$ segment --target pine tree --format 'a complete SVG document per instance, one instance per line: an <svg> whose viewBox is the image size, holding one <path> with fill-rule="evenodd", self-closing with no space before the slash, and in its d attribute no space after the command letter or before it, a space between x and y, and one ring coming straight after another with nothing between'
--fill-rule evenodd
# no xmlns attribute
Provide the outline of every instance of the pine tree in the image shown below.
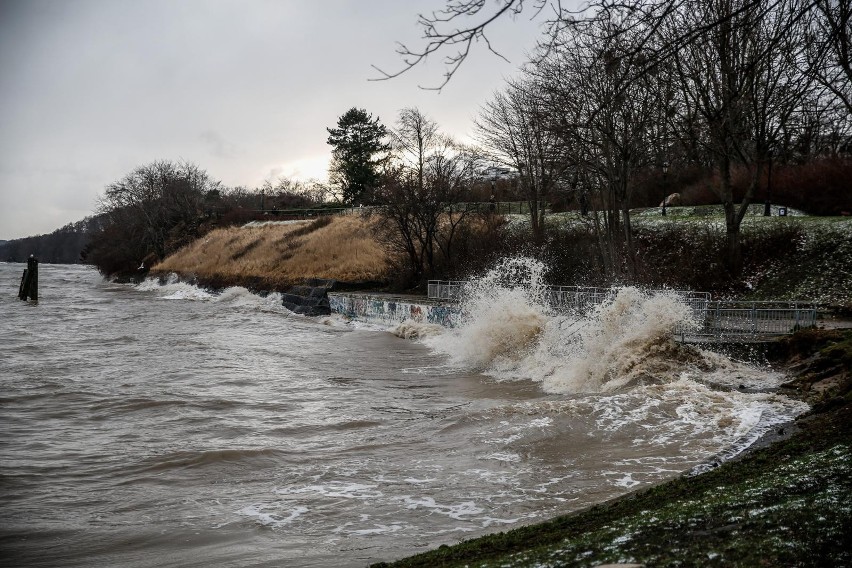
<svg viewBox="0 0 852 568"><path fill-rule="evenodd" d="M333 158L330 168L330 181L341 190L343 202L350 204L359 204L370 201L370 192L378 185L380 168L385 159L389 146L384 140L387 134L385 126L380 123L378 118L374 119L366 110L353 107L340 117L336 128L326 128L329 133L328 144L333 146Z"/></svg>

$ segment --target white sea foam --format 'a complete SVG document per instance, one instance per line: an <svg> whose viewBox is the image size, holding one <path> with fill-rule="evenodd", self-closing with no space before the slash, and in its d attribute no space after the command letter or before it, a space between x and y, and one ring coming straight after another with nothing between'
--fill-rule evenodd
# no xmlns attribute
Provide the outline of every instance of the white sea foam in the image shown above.
<svg viewBox="0 0 852 568"><path fill-rule="evenodd" d="M494 460L503 462L507 462L516 463L521 461L522 459L520 455L516 453L497 452L489 455L484 459Z"/></svg>
<svg viewBox="0 0 852 568"><path fill-rule="evenodd" d="M282 306L282 299L280 293L270 293L266 295L256 294L243 287L236 286L227 288L218 292L214 292L183 281L175 274L169 274L165 279L149 278L137 285L136 290L156 293L160 300L177 300L211 302L238 309L251 309L286 313L290 313Z"/></svg>
<svg viewBox="0 0 852 568"><path fill-rule="evenodd" d="M297 506L291 509L284 515L266 512L267 506L262 504L253 504L236 511L237 514L250 518L262 526L268 526L273 528L277 528L288 525L310 510L307 507Z"/></svg>
<svg viewBox="0 0 852 568"><path fill-rule="evenodd" d="M423 508L449 517L456 520L467 520L485 511L472 501L467 501L455 504L446 505L437 503L433 497L424 497L416 498L407 496L404 500L408 509L418 509Z"/></svg>
<svg viewBox="0 0 852 568"><path fill-rule="evenodd" d="M373 528L367 529L358 529L350 531L349 534L358 535L374 535L394 533L398 532L406 528L406 525L400 524L395 524L389 525L379 524Z"/></svg>
<svg viewBox="0 0 852 568"><path fill-rule="evenodd" d="M309 494L317 496L353 499L373 499L382 497L383 493L377 489L378 485L372 484L351 483L345 482L333 482L323 485L312 485L297 487L278 488L275 492L281 495L294 495Z"/></svg>
<svg viewBox="0 0 852 568"><path fill-rule="evenodd" d="M678 348L670 338L676 326L691 326L691 310L676 295L663 293L647 294L635 288L623 288L586 316L554 314L544 301L546 290L542 278L545 266L531 259L510 259L467 286L462 301L465 318L463 325L439 336L426 338L426 343L450 356L455 364L487 373L499 379L531 379L541 382L544 390L551 393L610 392L636 383L660 381L659 375L668 370Z"/></svg>

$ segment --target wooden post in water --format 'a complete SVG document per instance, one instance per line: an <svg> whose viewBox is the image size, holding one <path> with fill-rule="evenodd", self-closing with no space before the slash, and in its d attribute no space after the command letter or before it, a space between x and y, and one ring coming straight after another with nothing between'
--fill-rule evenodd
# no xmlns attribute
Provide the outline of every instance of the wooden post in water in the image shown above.
<svg viewBox="0 0 852 568"><path fill-rule="evenodd" d="M38 260L31 254L27 262L27 269L24 270L19 290L19 298L24 301L28 298L34 301L38 302Z"/></svg>
<svg viewBox="0 0 852 568"><path fill-rule="evenodd" d="M26 290L27 275L28 271L26 268L23 273L22 278L20 284L18 297L22 300L26 300Z"/></svg>
<svg viewBox="0 0 852 568"><path fill-rule="evenodd" d="M29 298L35 302L38 302L38 260L32 254L28 260L28 273L31 274L29 292Z"/></svg>

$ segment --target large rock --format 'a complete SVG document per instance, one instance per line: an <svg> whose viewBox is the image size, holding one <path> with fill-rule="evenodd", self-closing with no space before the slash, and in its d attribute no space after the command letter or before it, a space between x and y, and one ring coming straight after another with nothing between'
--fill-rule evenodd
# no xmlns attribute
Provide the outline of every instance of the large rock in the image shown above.
<svg viewBox="0 0 852 568"><path fill-rule="evenodd" d="M293 286L282 294L282 305L292 312L309 316L314 316L329 315L331 312L327 293L335 287L336 281L332 280L316 279L309 279L303 285Z"/></svg>

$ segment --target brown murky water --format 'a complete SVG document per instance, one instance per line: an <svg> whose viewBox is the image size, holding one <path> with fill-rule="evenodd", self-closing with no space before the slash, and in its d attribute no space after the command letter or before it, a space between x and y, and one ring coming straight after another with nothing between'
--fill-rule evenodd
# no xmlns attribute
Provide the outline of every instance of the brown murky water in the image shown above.
<svg viewBox="0 0 852 568"><path fill-rule="evenodd" d="M747 376L758 382L774 380L772 374L726 363L711 381L686 365L647 385L583 394L560 391L538 377L500 368L467 365L434 338L424 343L399 338L386 331L331 318L310 319L289 314L274 295L264 299L235 288L216 296L182 284L129 286L106 283L91 269L78 266L41 266L41 303L32 306L15 298L23 265L0 263L0 557L7 566L359 566L554 516L671 477L726 449L743 446L770 425L804 410L800 404L775 396L720 391L717 382ZM471 340L468 336L444 336L451 344Z"/></svg>

